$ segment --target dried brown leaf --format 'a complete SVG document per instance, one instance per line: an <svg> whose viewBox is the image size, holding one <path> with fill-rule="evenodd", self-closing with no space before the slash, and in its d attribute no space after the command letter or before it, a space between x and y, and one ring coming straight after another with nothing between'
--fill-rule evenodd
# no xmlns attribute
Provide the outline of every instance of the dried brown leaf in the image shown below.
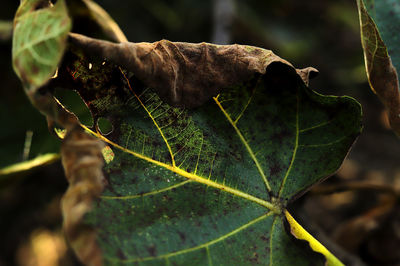
<svg viewBox="0 0 400 266"><path fill-rule="evenodd" d="M102 168L104 163L101 151L105 145L102 141L91 136L84 132L82 128L76 127L68 132L63 142L61 150L62 158L62 162L69 185L69 187L62 199L62 211L64 219L63 229L69 242L76 252L80 260L87 265L102 265L102 255L96 241L96 234L94 230L81 224L86 213L91 210L93 202L102 192L105 184L105 180L102 172Z"/></svg>
<svg viewBox="0 0 400 266"><path fill-rule="evenodd" d="M205 43L196 44L163 40L152 43L132 43L126 42L118 44L94 39L78 34L70 34L70 41L87 52L110 61L134 73L144 84L156 90L160 97L171 105L185 107L196 107L201 105L213 96L217 95L222 89L250 80L254 75L265 74L267 66L274 62L279 62L291 66L289 62L275 55L272 51L245 45L217 45ZM314 68L306 68L297 72L307 85L309 77L317 72Z"/></svg>

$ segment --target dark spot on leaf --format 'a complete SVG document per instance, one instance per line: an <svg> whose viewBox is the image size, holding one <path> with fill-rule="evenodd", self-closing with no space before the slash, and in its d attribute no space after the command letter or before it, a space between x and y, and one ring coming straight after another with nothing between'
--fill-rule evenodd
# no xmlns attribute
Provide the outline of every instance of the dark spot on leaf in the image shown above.
<svg viewBox="0 0 400 266"><path fill-rule="evenodd" d="M275 176L279 174L282 170L282 169L279 165L278 163L274 162L274 163L270 168L270 174L271 176Z"/></svg>
<svg viewBox="0 0 400 266"><path fill-rule="evenodd" d="M233 238L229 238L225 240L227 244L232 244L236 242L237 241Z"/></svg>
<svg viewBox="0 0 400 266"><path fill-rule="evenodd" d="M280 130L282 131L276 132L271 136L271 138L273 142L277 142L281 144L282 144L283 140L288 139L292 134L287 130ZM281 122L276 123L278 124Z"/></svg>
<svg viewBox="0 0 400 266"><path fill-rule="evenodd" d="M170 197L167 195L163 195L163 200L166 201L170 201Z"/></svg>
<svg viewBox="0 0 400 266"><path fill-rule="evenodd" d="M195 224L195 226L200 227L202 227L202 222L200 221L196 221Z"/></svg>
<svg viewBox="0 0 400 266"><path fill-rule="evenodd" d="M183 243L186 241L186 235L182 232L178 231L178 234L180 238Z"/></svg>
<svg viewBox="0 0 400 266"><path fill-rule="evenodd" d="M269 245L266 245L264 249L267 255L268 254L269 254L271 250L270 249Z"/></svg>
<svg viewBox="0 0 400 266"><path fill-rule="evenodd" d="M242 158L241 157L239 153L230 151L229 154L237 161L241 161Z"/></svg>
<svg viewBox="0 0 400 266"><path fill-rule="evenodd" d="M253 252L251 257L249 259L250 262L254 263L258 263L258 260L259 256L257 252Z"/></svg>
<svg viewBox="0 0 400 266"><path fill-rule="evenodd" d="M149 254L153 257L156 257L157 255L157 253L156 246L154 245L147 247L147 250Z"/></svg>
<svg viewBox="0 0 400 266"><path fill-rule="evenodd" d="M32 73L33 75L37 75L40 71L40 69L38 65L37 64L33 64L31 68Z"/></svg>
<svg viewBox="0 0 400 266"><path fill-rule="evenodd" d="M124 260L126 259L126 257L122 250L120 249L118 249L117 255L119 259Z"/></svg>

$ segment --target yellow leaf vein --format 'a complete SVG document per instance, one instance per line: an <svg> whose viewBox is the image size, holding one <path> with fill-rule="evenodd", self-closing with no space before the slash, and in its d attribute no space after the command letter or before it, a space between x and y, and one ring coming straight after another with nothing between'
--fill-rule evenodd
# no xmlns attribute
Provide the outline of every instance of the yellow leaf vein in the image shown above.
<svg viewBox="0 0 400 266"><path fill-rule="evenodd" d="M256 218L234 230L213 240L194 247L181 250L174 252L169 253L154 257L149 257L129 259L121 260L116 258L112 258L106 257L107 260L120 262L125 263L141 262L146 261L161 259L167 259L167 258L187 253L195 251L203 248L207 248L232 236L242 231L255 224L264 220L270 216L273 215L273 212L269 212L257 218Z"/></svg>
<svg viewBox="0 0 400 266"><path fill-rule="evenodd" d="M159 194L182 186L188 183L193 182L192 180L185 180L185 181L178 183L174 185L170 186L160 189L145 193L133 195L123 196L103 196L99 197L102 199L113 200L127 200L132 199L149 196Z"/></svg>
<svg viewBox="0 0 400 266"><path fill-rule="evenodd" d="M239 129L234 122L230 116L226 111L221 104L218 99L218 95L217 97L213 97L217 105L235 130L241 141L244 145L250 156L254 162L267 188L268 192L271 192L271 188L268 181L266 176L254 153L246 140Z"/></svg>
<svg viewBox="0 0 400 266"><path fill-rule="evenodd" d="M131 92L132 92L148 115L153 122L160 134L166 145L171 157L171 162L173 167L174 166L175 168L175 164L174 155L168 141L163 132L154 118L145 105L137 95L132 88L130 84L129 80L124 73L120 67L120 70L124 77L126 81Z"/></svg>
<svg viewBox="0 0 400 266"><path fill-rule="evenodd" d="M248 200L256 203L267 208L275 213L280 213L280 208L269 202L261 199L228 186L224 185L203 177L190 173L175 166L171 165L158 161L139 153L132 151L121 146L115 143L98 133L91 130L86 126L81 124L82 127L88 132L111 145L120 150L124 152L132 155L138 158L168 170L186 178L193 181L209 186Z"/></svg>

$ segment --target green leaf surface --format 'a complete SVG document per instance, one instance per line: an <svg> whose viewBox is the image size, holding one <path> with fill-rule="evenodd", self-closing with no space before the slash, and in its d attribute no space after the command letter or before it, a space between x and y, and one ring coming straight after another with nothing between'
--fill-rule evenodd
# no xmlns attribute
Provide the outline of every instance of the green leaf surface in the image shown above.
<svg viewBox="0 0 400 266"><path fill-rule="evenodd" d="M399 44L400 38L399 34L400 30L400 3L396 0L383 0L379 1L369 0L357 0L360 22L361 40L363 48L367 75L372 90L377 94L388 110L390 123L395 132L400 136L400 92L398 74L400 67L400 51Z"/></svg>
<svg viewBox="0 0 400 266"><path fill-rule="evenodd" d="M86 218L86 223L97 230L99 244L106 264L119 265L125 264L132 265L254 265L321 265L323 261L320 256L296 241L286 228L287 224L284 211L288 202L305 192L309 187L330 175L337 169L360 131L361 113L359 103L348 97L322 96L308 89L292 67L280 62L270 64L265 75L256 75L249 81L223 89L221 93L198 108L188 109L173 107L162 101L152 89L148 88L133 76L108 63L97 60L88 60L78 55L67 54L63 75L70 75L78 91L88 105L94 116L95 123L101 117L108 119L114 130L106 135L87 129L108 143L113 155L104 168L108 185L102 195ZM328 258L328 264L341 264ZM308 242L313 237L307 236ZM291 224L292 229L298 225Z"/></svg>
<svg viewBox="0 0 400 266"><path fill-rule="evenodd" d="M15 71L27 89L35 89L46 83L55 73L58 65L64 53L67 37L71 27L71 22L67 12L64 0L59 0L53 6L50 2L41 0L23 0L20 5L15 16L13 37L12 58L13 66Z"/></svg>
<svg viewBox="0 0 400 266"><path fill-rule="evenodd" d="M398 71L400 68L400 50L399 46L400 38L399 34L400 30L400 2L396 0L381 0L377 1L373 0L363 0L367 11L375 23L379 31L381 37L387 48L389 54L392 60L394 66Z"/></svg>

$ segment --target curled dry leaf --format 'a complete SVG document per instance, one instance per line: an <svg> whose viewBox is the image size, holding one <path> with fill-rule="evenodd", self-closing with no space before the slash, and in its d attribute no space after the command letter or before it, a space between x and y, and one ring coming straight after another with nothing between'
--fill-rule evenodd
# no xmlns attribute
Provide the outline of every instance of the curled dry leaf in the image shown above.
<svg viewBox="0 0 400 266"><path fill-rule="evenodd" d="M102 141L86 134L81 127L76 127L68 132L63 142L61 150L62 158L62 162L69 185L69 187L62 199L62 211L64 219L63 229L72 247L75 249L80 260L86 264L93 265L102 265L102 260L101 253L96 242L96 234L94 230L81 224L86 213L92 209L92 205L95 198L99 197L104 187L105 180L103 176L102 169L104 163L101 151L105 145Z"/></svg>
<svg viewBox="0 0 400 266"><path fill-rule="evenodd" d="M217 45L206 43L196 44L163 40L152 43L136 43L124 42L119 44L99 40L76 34L70 33L70 41L87 52L110 61L132 72L147 86L155 89L160 97L168 103L174 106L185 107L198 107L217 94L223 89L249 80L259 74L265 74L267 66L274 62L280 62L292 66L289 62L275 55L272 51L245 45ZM307 85L309 77L318 72L313 68L306 68L297 72Z"/></svg>

